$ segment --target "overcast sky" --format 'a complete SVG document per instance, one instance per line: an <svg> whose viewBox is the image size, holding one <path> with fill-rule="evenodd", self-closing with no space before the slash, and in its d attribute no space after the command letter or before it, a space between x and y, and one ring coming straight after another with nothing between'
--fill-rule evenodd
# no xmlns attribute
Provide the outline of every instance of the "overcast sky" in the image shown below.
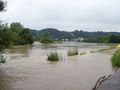
<svg viewBox="0 0 120 90"><path fill-rule="evenodd" d="M52 28L56 28L60 30L72 31L78 29L76 30L95 31L120 31L120 0L7 0L7 11L3 13L1 17L3 21L8 22L20 22L25 26L34 29Z"/></svg>

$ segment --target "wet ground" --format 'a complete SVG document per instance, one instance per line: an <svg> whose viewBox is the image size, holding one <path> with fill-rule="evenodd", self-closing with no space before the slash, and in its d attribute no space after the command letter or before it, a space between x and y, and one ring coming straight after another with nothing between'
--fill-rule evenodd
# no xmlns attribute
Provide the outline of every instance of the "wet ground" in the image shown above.
<svg viewBox="0 0 120 90"><path fill-rule="evenodd" d="M110 77L99 86L96 90L120 90L120 70L117 71Z"/></svg>
<svg viewBox="0 0 120 90"><path fill-rule="evenodd" d="M113 53L109 52L104 52L106 53L101 52L93 53L88 53L91 51L107 48L111 47L114 44L102 44L82 43L75 43L71 42L73 43L54 44L50 45L44 45L37 43L31 46L20 46L14 47L8 50L8 58L7 63L0 66L0 90L91 90L99 77L111 74L115 71L112 70L111 62L110 60ZM53 62L47 61L47 53L51 52L52 51L57 51L62 58L63 59L57 62ZM81 56L80 55L69 57L67 56L67 52L70 48L74 48L72 47L77 47L80 53L81 52L87 52L88 54Z"/></svg>

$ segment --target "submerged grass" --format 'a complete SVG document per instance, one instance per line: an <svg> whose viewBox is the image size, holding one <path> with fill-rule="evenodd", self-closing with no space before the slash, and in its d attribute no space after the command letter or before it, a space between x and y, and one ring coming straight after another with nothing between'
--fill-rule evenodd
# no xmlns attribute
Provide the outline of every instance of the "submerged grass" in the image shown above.
<svg viewBox="0 0 120 90"><path fill-rule="evenodd" d="M120 50L117 50L114 54L112 58L112 64L113 68L120 68Z"/></svg>
<svg viewBox="0 0 120 90"><path fill-rule="evenodd" d="M51 52L46 56L48 56L47 60L52 61L59 61L59 56L57 52Z"/></svg>
<svg viewBox="0 0 120 90"><path fill-rule="evenodd" d="M72 56L80 54L79 53L77 49L78 48L73 48L75 49L71 49L67 52L68 56Z"/></svg>
<svg viewBox="0 0 120 90"><path fill-rule="evenodd" d="M96 53L98 51L90 51L90 53Z"/></svg>
<svg viewBox="0 0 120 90"><path fill-rule="evenodd" d="M81 56L86 54L86 52L81 52L80 55Z"/></svg>
<svg viewBox="0 0 120 90"><path fill-rule="evenodd" d="M116 46L113 46L109 48L106 48L98 50L98 52L103 52L109 50L116 48Z"/></svg>

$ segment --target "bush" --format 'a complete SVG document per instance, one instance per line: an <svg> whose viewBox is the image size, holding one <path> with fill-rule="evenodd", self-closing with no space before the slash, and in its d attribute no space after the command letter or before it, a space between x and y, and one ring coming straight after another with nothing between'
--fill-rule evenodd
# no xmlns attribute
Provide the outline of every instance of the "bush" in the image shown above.
<svg viewBox="0 0 120 90"><path fill-rule="evenodd" d="M53 41L50 36L48 32L46 32L42 34L40 41L42 43L47 43L45 44L52 43L53 43Z"/></svg>
<svg viewBox="0 0 120 90"><path fill-rule="evenodd" d="M87 53L85 52L81 52L80 55L85 55Z"/></svg>
<svg viewBox="0 0 120 90"><path fill-rule="evenodd" d="M120 68L120 50L119 50L117 51L116 51L112 58L112 64L113 68Z"/></svg>
<svg viewBox="0 0 120 90"><path fill-rule="evenodd" d="M96 53L98 51L90 51L90 53Z"/></svg>
<svg viewBox="0 0 120 90"><path fill-rule="evenodd" d="M75 47L75 49L70 49L68 52L68 56L71 56L78 55L78 51Z"/></svg>
<svg viewBox="0 0 120 90"><path fill-rule="evenodd" d="M51 53L46 56L48 56L48 60L51 61L58 61L59 60L59 56L57 52L51 52Z"/></svg>

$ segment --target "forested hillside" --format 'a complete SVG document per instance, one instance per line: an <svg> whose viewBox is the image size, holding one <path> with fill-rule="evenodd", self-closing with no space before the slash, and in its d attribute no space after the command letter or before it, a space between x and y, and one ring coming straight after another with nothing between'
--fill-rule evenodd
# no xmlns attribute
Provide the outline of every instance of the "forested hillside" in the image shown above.
<svg viewBox="0 0 120 90"><path fill-rule="evenodd" d="M109 40L111 36L114 36L118 38L120 36L120 32L102 32L104 31L89 32L80 30L76 30L71 32L63 31L57 30L59 29L49 28L45 28L47 29L37 30L32 30L32 33L33 37L39 40L40 39L42 34L46 32L48 32L50 34L51 38L60 40L65 39L70 39L68 40L80 38L81 37L82 38L86 38L84 39L88 42L108 42L108 38ZM99 40L99 41L96 40L100 39ZM110 40L109 42L111 42Z"/></svg>

